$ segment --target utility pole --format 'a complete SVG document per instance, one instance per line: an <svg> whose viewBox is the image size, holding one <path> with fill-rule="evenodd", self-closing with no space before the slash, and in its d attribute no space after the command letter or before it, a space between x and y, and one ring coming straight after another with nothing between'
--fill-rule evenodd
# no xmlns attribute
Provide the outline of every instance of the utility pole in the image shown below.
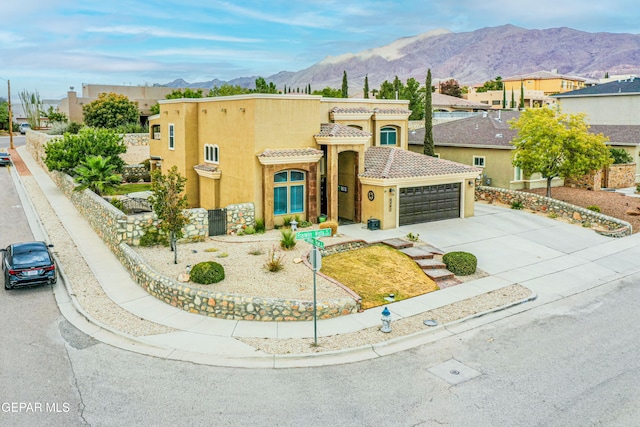
<svg viewBox="0 0 640 427"><path fill-rule="evenodd" d="M12 113L11 100L10 91L11 93L10 84L10 80L7 80L8 84L8 108L9 126L9 130L10 148L12 151L15 147L14 148L13 134L13 127L12 122L13 124Z"/></svg>

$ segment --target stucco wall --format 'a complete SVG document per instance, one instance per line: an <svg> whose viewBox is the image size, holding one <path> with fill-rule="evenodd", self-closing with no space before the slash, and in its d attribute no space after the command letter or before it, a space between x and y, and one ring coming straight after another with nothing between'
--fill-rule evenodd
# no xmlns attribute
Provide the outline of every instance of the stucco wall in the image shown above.
<svg viewBox="0 0 640 427"><path fill-rule="evenodd" d="M638 113L640 110L640 95L636 94L623 94L612 94L604 96L581 97L569 98L560 98L558 101L562 109L562 112L567 114L582 113L586 113L588 123L594 125L638 125L639 118Z"/></svg>

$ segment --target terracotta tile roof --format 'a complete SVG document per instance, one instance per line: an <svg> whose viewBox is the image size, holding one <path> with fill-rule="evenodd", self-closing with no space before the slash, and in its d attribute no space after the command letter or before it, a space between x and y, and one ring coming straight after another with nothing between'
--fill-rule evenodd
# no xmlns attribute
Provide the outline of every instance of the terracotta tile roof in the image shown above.
<svg viewBox="0 0 640 427"><path fill-rule="evenodd" d="M375 108L373 113L382 114L405 114L410 115L411 111L406 109L396 108Z"/></svg>
<svg viewBox="0 0 640 427"><path fill-rule="evenodd" d="M421 177L469 173L469 172L480 173L482 169L446 160L436 158L393 147L370 147L365 153L365 171L359 176L368 178L391 179Z"/></svg>
<svg viewBox="0 0 640 427"><path fill-rule="evenodd" d="M462 109L475 109L486 110L492 108L487 104L485 104L451 96L435 92L432 95L432 103L433 107L440 107L438 106L446 107Z"/></svg>
<svg viewBox="0 0 640 427"><path fill-rule="evenodd" d="M321 129L319 133L313 136L318 137L361 137L370 137L371 133L352 127L336 123L321 123Z"/></svg>
<svg viewBox="0 0 640 427"><path fill-rule="evenodd" d="M368 108L364 107L342 108L344 107L335 107L330 110L331 113L346 114L371 114L374 112Z"/></svg>
<svg viewBox="0 0 640 427"><path fill-rule="evenodd" d="M533 80L543 79L541 80L552 79L560 79L578 81L586 81L586 79L581 77L575 76L565 75L554 72L542 70L543 71L539 71L527 74L512 76L508 78L504 78L503 81L517 81L530 79Z"/></svg>
<svg viewBox="0 0 640 427"><path fill-rule="evenodd" d="M266 149L259 153L257 157L290 157L309 156L313 156L322 155L323 152L314 148L296 148L274 149Z"/></svg>
<svg viewBox="0 0 640 427"><path fill-rule="evenodd" d="M514 111L503 111L499 113L494 110L485 115L479 115L463 119L438 124L433 127L434 146L484 146L500 148L512 148L511 140L517 136L517 131L510 128L509 121L520 117L520 112ZM640 144L640 126L634 125L592 125L590 129L592 133L602 133L610 139L610 143L629 143ZM409 145L424 145L424 128L409 131Z"/></svg>
<svg viewBox="0 0 640 427"><path fill-rule="evenodd" d="M194 169L209 172L215 172L219 170L219 169L218 165L217 165L205 163L203 164L199 164L194 166Z"/></svg>

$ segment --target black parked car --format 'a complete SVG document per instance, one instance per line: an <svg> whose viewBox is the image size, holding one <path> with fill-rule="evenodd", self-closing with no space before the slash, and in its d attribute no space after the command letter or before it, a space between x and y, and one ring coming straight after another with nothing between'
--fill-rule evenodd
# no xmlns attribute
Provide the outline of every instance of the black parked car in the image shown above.
<svg viewBox="0 0 640 427"><path fill-rule="evenodd" d="M28 286L38 284L55 284L57 280L55 261L48 248L53 246L48 245L43 242L26 242L11 244L6 248L0 250L3 254L2 267L4 275L5 289L10 289L21 286Z"/></svg>

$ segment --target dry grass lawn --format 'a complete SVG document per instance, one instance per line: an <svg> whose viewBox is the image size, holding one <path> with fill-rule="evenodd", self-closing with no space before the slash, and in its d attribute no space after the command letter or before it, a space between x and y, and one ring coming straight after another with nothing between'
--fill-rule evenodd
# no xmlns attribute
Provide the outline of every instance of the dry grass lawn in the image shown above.
<svg viewBox="0 0 640 427"><path fill-rule="evenodd" d="M410 258L397 250L385 245L374 245L355 250L327 256L322 259L322 273L335 279L351 289L362 297L362 308L366 309L389 303L383 298L394 293L396 301L438 290L436 283L424 274L421 268Z"/></svg>

